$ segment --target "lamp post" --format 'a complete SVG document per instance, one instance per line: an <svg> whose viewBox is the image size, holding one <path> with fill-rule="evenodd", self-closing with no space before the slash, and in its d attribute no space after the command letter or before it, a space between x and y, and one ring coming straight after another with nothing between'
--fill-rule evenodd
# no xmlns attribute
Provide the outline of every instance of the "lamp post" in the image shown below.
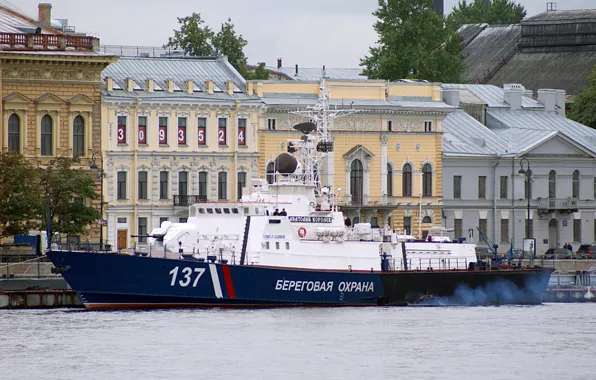
<svg viewBox="0 0 596 380"><path fill-rule="evenodd" d="M92 162L89 169L98 169L96 162L96 154L100 159L100 216L101 221L100 226L100 250L103 250L104 246L103 237L103 228L104 224L103 213L103 180L104 176L103 167L103 157L101 152L94 152L91 158Z"/></svg>
<svg viewBox="0 0 596 380"><path fill-rule="evenodd" d="M530 183L532 182L531 173L531 168L530 161L526 158L522 158L520 161L520 168L518 173L526 176L527 190L527 213L526 234L526 238L530 238L529 228L530 222L530 206L531 190Z"/></svg>

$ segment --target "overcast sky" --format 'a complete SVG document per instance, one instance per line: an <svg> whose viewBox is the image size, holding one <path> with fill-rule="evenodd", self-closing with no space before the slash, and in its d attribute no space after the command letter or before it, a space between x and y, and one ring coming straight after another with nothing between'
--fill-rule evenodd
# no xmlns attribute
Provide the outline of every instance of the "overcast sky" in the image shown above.
<svg viewBox="0 0 596 380"><path fill-rule="evenodd" d="M77 32L85 32L99 37L102 44L119 45L162 46L178 27L176 17L183 17L198 11L213 29L219 30L221 24L230 16L238 31L249 42L245 51L251 63L263 61L268 65L274 65L278 57L283 58L284 67L298 64L303 67L358 67L359 59L367 53L369 46L375 42L377 37L372 27L375 18L371 13L377 8L378 0L172 0L8 0L30 16L37 17L37 3L42 2L52 2L52 19L69 19L69 24L75 26ZM596 8L595 0L558 0L558 10ZM546 0L519 0L531 16L546 10ZM450 11L459 0L445 0L446 12Z"/></svg>

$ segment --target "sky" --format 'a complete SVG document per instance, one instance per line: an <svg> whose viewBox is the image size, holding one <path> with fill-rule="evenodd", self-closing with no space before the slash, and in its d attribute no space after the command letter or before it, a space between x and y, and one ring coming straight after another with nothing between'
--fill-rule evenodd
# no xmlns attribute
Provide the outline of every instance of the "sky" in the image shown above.
<svg viewBox="0 0 596 380"><path fill-rule="evenodd" d="M84 32L100 38L101 45L162 46L178 27L177 17L184 17L198 11L212 29L219 30L221 23L231 18L236 30L249 42L245 50L250 63L264 62L270 66L275 66L277 59L282 57L284 66L316 67L357 68L361 58L367 54L369 46L375 43L377 36L372 27L376 19L371 13L377 8L378 0L167 0L53 0L7 0L29 15L37 18L37 3L49 1L52 5L52 19L69 19L69 25L75 26L77 32ZM559 0L556 7L560 10L596 8L595 0ZM528 17L546 11L546 0L517 0L527 9ZM446 13L456 5L459 0L445 0Z"/></svg>

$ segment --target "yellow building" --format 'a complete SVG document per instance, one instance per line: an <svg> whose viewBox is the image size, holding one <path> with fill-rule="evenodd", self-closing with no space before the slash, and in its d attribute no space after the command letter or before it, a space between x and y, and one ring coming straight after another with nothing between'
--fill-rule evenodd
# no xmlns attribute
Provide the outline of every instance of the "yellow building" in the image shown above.
<svg viewBox="0 0 596 380"><path fill-rule="evenodd" d="M0 27L0 57L1 79L0 86L2 131L0 135L0 145L3 151L15 151L21 153L34 164L42 167L58 156L81 157L81 167L89 168L92 155L101 148L100 73L109 64L115 61L116 57L96 52L99 48L99 39L92 37L69 34L51 26L51 4L39 4L39 20L33 20L5 5L0 5L0 16L2 20ZM93 224L88 237L69 236L69 242L75 246L84 239L94 243L99 243L100 224ZM99 199L93 204L99 209ZM99 180L96 192L100 192Z"/></svg>
<svg viewBox="0 0 596 380"><path fill-rule="evenodd" d="M373 225L384 226L387 222L397 231L423 238L429 227L442 223L442 125L444 117L456 109L441 102L439 85L406 81L390 82L379 80L355 80L345 81L334 79L326 81L331 107L359 110L355 114L334 120L331 132L334 143L334 151L329 154L321 171L322 185L332 187L338 195L345 214L353 222L369 222ZM319 81L261 81L253 83L255 92L266 106L266 111L260 118L258 138L259 150L262 154L259 163L260 173L267 172L268 181L273 181L273 161L278 154L287 151L287 139L299 139L299 132L290 129L296 124L306 120L289 112L303 109L316 103L319 95Z"/></svg>
<svg viewBox="0 0 596 380"><path fill-rule="evenodd" d="M230 64L225 57L185 58L122 58L103 72L102 116L104 121L102 138L107 170L107 192L108 242L119 249L146 242L144 237L131 238L131 235L146 235L166 221L181 222L188 218L188 206L198 201L234 201L249 189L251 177L257 176L258 163L257 128L261 102L252 92L251 87Z"/></svg>

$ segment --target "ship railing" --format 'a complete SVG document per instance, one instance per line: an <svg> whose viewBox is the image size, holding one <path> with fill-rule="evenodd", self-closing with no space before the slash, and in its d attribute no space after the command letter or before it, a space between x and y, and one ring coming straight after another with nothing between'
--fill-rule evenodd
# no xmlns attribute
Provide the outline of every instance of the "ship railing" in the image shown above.
<svg viewBox="0 0 596 380"><path fill-rule="evenodd" d="M61 274L52 273L51 269L55 266L50 262L46 262L46 256L41 256L33 259L17 262L11 262L1 265L0 266L0 278L6 279L21 278L52 278L61 277Z"/></svg>
<svg viewBox="0 0 596 380"><path fill-rule="evenodd" d="M409 258L404 261L402 258L396 261L400 264L396 267L393 263L394 270L406 270L422 271L445 270L468 270L470 261L466 258L450 258L438 259ZM408 265L404 265L405 262Z"/></svg>

